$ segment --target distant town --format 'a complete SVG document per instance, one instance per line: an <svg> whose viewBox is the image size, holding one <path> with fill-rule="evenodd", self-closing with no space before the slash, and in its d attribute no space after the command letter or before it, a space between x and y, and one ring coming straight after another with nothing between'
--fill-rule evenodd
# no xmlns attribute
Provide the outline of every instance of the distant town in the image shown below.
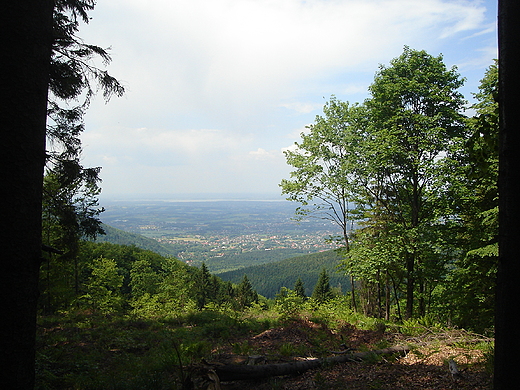
<svg viewBox="0 0 520 390"><path fill-rule="evenodd" d="M337 248L337 244L330 238L340 232L330 221L312 217L301 221L294 221L294 211L297 205L290 202L249 201L175 202L150 201L145 203L141 202L122 201L108 204L102 218L103 222L116 228L145 236L171 248L177 258L193 265L219 259L225 260L230 257L252 253L262 257L270 256L269 252L300 253L313 253ZM266 253L262 255L258 254L259 250Z"/></svg>
<svg viewBox="0 0 520 390"><path fill-rule="evenodd" d="M328 241L330 234L326 233L317 233L313 234L293 235L281 235L265 236L261 234L250 234L231 237L232 236L218 235L206 236L196 235L192 237L178 238L155 238L158 242L177 246L182 245L186 245L186 250L178 253L177 257L189 263L196 261L200 261L202 257L208 259L233 254L242 254L242 253L262 250L267 251L278 249L296 249L308 252L317 252L337 248L336 244Z"/></svg>

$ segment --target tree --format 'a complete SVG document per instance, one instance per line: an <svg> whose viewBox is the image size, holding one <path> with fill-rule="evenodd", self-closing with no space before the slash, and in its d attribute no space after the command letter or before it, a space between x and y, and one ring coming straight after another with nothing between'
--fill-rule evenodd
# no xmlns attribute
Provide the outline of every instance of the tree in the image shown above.
<svg viewBox="0 0 520 390"><path fill-rule="evenodd" d="M258 294L254 290L247 276L248 275L244 275L241 281L236 288L236 293L234 294L237 304L239 310L242 310L249 306L253 303L258 303Z"/></svg>
<svg viewBox="0 0 520 390"><path fill-rule="evenodd" d="M294 291L296 295L297 296L301 298L306 298L304 284L300 277L299 276L294 286Z"/></svg>
<svg viewBox="0 0 520 390"><path fill-rule="evenodd" d="M397 309L397 318L402 319L399 297L402 293L401 285L404 277L404 270L402 264L402 248L406 246L403 238L396 234L382 221L374 217L360 223L360 228L355 231L352 237L353 243L351 249L346 255L342 263L343 269L355 278L364 282L359 294L363 312L367 315L377 317L384 316L385 319L390 320L391 301L395 302Z"/></svg>
<svg viewBox="0 0 520 390"><path fill-rule="evenodd" d="M121 294L121 288L123 285L123 276L119 274L117 264L114 259L99 258L92 261L91 268L91 275L86 286L87 292L81 299L87 302L89 308L104 315L115 313L121 310L123 301Z"/></svg>
<svg viewBox="0 0 520 390"><path fill-rule="evenodd" d="M130 274L130 285L133 300L137 300L146 294L152 295L157 293L160 279L160 275L154 271L150 262L148 259L139 259L141 260L134 261L131 267Z"/></svg>
<svg viewBox="0 0 520 390"><path fill-rule="evenodd" d="M212 279L208 269L203 261L200 271L196 274L195 291L195 297L197 304L198 310L202 310L207 303L211 299L215 300L217 291L212 291Z"/></svg>
<svg viewBox="0 0 520 390"><path fill-rule="evenodd" d="M320 303L326 302L328 300L332 298L332 294L328 274L326 270L327 269L323 269L319 276L317 283L314 289L311 297L315 300Z"/></svg>
<svg viewBox="0 0 520 390"><path fill-rule="evenodd" d="M357 197L359 154L365 109L358 105L351 105L347 102L342 102L333 97L324 106L324 116L317 116L314 124L307 127L309 134L301 133L302 143L295 143L297 149L284 152L289 165L296 169L290 173L291 180L284 179L281 183L282 193L288 195L287 199L302 204L295 210L300 219L309 215L325 219L337 225L341 229L341 234L337 240L348 251L350 246L349 233L355 219L355 213L352 209L356 204ZM353 308L355 307L354 283L351 279Z"/></svg>
<svg viewBox="0 0 520 390"><path fill-rule="evenodd" d="M378 196L377 203L386 224L392 224L394 232L404 238L406 245L402 250L406 272L406 316L412 318L416 288L419 296L419 315L425 315L424 298L432 275L428 275L428 257L437 258L429 264L438 265L441 258L432 251L435 240L436 225L441 217L437 212L437 206L445 188L444 181L450 179L441 175L444 158L450 154L450 147L463 136L464 118L461 113L465 102L458 90L464 82L455 68L447 69L441 56L434 57L423 51L418 51L405 47L403 54L390 62L390 66L381 66L370 88L371 97L366 101L371 123L369 141L372 145L372 158L369 162L370 175L373 180L368 189Z"/></svg>
<svg viewBox="0 0 520 390"><path fill-rule="evenodd" d="M315 124L308 126L309 134L301 133L302 143L295 143L296 149L284 151L288 164L296 169L290 173L291 180L284 179L281 183L282 193L288 195L288 200L299 202L301 206L297 208L297 215L301 218L310 215L329 220L341 228L341 234L340 239L345 247L349 248L349 240L348 235L354 216L352 210L355 198L356 174L358 151L357 147L361 140L359 130L359 123L362 116L363 108L357 105L350 106L348 102L342 102L333 97L326 103L323 109L325 116L316 116Z"/></svg>
<svg viewBox="0 0 520 390"><path fill-rule="evenodd" d="M95 86L102 90L104 98L108 101L113 94L121 96L125 90L121 84L104 70L98 68L91 63L95 56L100 57L106 66L111 60L107 50L94 45L84 43L77 35L80 22L89 23L88 12L95 7L95 0L56 0L54 9L53 22L54 37L50 73L47 133L48 145L46 167L46 180L44 180L44 212L46 233L54 229L54 235L48 234L44 237L46 245L58 248L65 254L57 260L64 262L73 262L75 293L78 294L78 274L77 253L80 238L92 238L103 233L98 215L104 210L98 207L97 196L100 192L98 185L100 168L84 168L81 163L81 144L80 135L84 128L84 115L95 92ZM77 105L71 107L72 102Z"/></svg>
<svg viewBox="0 0 520 390"><path fill-rule="evenodd" d="M51 53L52 49L52 20L53 0L21 0L16 2L10 2L3 7L0 23L2 34L6 39L3 46L0 117L3 128L3 151L0 158L2 187L1 192L0 218L1 222L2 272L0 278L0 303L3 313L0 322L0 372L0 387L7 389L32 389L34 385L34 368L36 313L39 271L41 255L41 207L43 172L45 160L45 127Z"/></svg>
<svg viewBox="0 0 520 390"><path fill-rule="evenodd" d="M494 389L501 390L515 388L517 384L517 373L516 354L520 341L520 328L517 323L520 307L520 260L520 241L518 237L518 221L520 217L520 160L519 156L520 146L520 116L519 105L520 75L518 71L520 64L520 53L516 44L520 38L520 27L517 22L520 17L520 2L512 0L499 0L499 24L498 28L499 44L499 103L500 117L499 166L499 255L496 290L495 349Z"/></svg>
<svg viewBox="0 0 520 390"><path fill-rule="evenodd" d="M453 248L460 251L448 275L446 290L442 297L446 304L443 308L450 313L451 321L460 327L471 328L476 331L483 332L492 328L494 319L494 290L496 269L498 258L498 143L499 122L498 101L498 66L494 64L488 68L480 84L478 93L474 94L477 102L472 106L476 113L468 122L469 133L460 157L452 161L448 166L451 173L457 175L459 180L453 181L451 186L454 200L453 214L459 217L451 223L455 226L450 229L454 238L450 242Z"/></svg>
<svg viewBox="0 0 520 390"><path fill-rule="evenodd" d="M46 313L55 309L64 309L69 308L51 303L57 298L62 298L67 295L79 296L79 282L80 266L78 259L81 239L93 239L99 234L104 233L98 216L104 209L99 208L97 196L101 191L97 184L99 168L83 168L74 162L70 164L63 162L60 169L55 168L52 172L48 172L44 178L43 195L43 243L48 247L59 249L60 255L48 255L42 266L42 278L44 282L41 286L43 298L41 303ZM66 286L70 286L70 291L66 290ZM56 286L59 290L55 291Z"/></svg>
<svg viewBox="0 0 520 390"><path fill-rule="evenodd" d="M0 214L3 224L2 245L5 262L0 283L3 310L7 313L0 324L2 359L2 374L0 385L4 388L34 388L34 350L39 270L41 260L42 184L47 154L45 149L47 107L49 90L61 100L79 96L87 87L87 96L91 96L90 77L75 59L103 53L94 46L83 45L79 39L74 39L78 18L88 22L87 11L94 7L94 0L22 0L5 5L0 22L3 35L10 37L4 46L1 120L7 130L4 139L5 150L2 154L2 182L7 184L2 187L2 203ZM122 92L118 83L105 72L94 73L96 79L100 81L105 93ZM61 61L56 54L59 50L63 56Z"/></svg>

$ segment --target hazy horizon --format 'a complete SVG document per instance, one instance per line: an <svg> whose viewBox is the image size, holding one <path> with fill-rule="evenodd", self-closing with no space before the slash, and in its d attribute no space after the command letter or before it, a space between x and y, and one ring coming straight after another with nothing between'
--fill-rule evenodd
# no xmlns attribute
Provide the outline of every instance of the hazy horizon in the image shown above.
<svg viewBox="0 0 520 390"><path fill-rule="evenodd" d="M286 200L284 195L273 193L158 193L154 194L144 193L136 193L104 194L99 195L100 202L133 201L154 201L177 202L187 202L191 201L195 202L204 201L284 201L291 202Z"/></svg>

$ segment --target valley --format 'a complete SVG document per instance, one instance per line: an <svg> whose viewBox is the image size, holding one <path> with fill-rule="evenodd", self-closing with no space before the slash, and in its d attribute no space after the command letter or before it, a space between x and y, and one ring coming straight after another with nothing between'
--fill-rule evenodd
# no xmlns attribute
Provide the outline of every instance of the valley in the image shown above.
<svg viewBox="0 0 520 390"><path fill-rule="evenodd" d="M171 255L191 265L199 266L203 261L214 274L235 270L245 267L273 262L300 255L335 249L337 245L327 240L337 232L336 227L328 221L311 217L301 221L294 221L295 204L287 201L267 200L240 200L176 201L160 200L136 201L126 200L122 201L104 201L105 211L100 218L106 225L153 240L155 247L147 247L164 255ZM100 237L101 241L105 240L114 241L113 237Z"/></svg>

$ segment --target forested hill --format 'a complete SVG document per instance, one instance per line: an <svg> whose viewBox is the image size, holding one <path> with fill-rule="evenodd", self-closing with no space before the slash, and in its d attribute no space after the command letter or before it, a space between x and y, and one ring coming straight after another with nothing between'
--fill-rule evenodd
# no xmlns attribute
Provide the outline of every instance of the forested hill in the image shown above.
<svg viewBox="0 0 520 390"><path fill-rule="evenodd" d="M298 278L302 279L305 289L306 295L310 296L318 279L320 272L325 268L329 275L331 287L340 287L343 293L350 289L350 279L342 273L339 273L337 267L341 258L334 250L310 254L291 258L272 263L248 267L233 271L219 273L218 276L225 281L230 281L237 284L246 274L252 286L259 294L269 298L274 298L279 291L281 287L293 288Z"/></svg>
<svg viewBox="0 0 520 390"><path fill-rule="evenodd" d="M163 256L175 255L173 249L168 247L167 245L163 245L155 240L141 235L124 231L105 224L101 224L106 234L104 235L98 235L95 241L98 242L108 242L120 245L132 246L136 246L142 249L153 251Z"/></svg>
<svg viewBox="0 0 520 390"><path fill-rule="evenodd" d="M279 292L281 287L292 288L299 277L303 281L307 296L311 295L320 273L324 267L328 272L331 287L340 287L343 293L350 289L350 279L337 271L337 267L340 261L340 256L334 251L321 252L300 256L287 258L279 261L267 260L267 258L258 259L254 256L269 255L275 258L283 256L290 256L290 253L273 253L274 251L261 251L231 258L217 260L221 262L228 260L227 269L240 267L254 261L268 263L245 267L221 273L213 272L225 281L230 281L237 284L242 280L243 276L247 275L254 289L260 294L268 298L272 298ZM138 234L128 232L103 224L106 234L97 237L96 242L108 242L121 245L134 246L155 252L163 256L175 256L174 249L157 241ZM220 264L220 268L225 268Z"/></svg>

